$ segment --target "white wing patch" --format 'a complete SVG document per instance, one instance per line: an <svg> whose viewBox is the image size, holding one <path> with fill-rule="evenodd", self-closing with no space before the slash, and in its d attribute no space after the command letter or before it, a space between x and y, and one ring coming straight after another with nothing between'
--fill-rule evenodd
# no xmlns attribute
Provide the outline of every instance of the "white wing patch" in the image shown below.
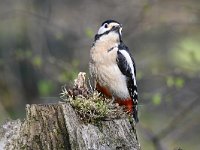
<svg viewBox="0 0 200 150"><path fill-rule="evenodd" d="M135 79L134 69L133 65L134 65L132 60L129 54L126 50L120 50L121 54L125 57L127 62L128 62L128 64L131 69L132 77L134 81L134 85L136 86L136 77Z"/></svg>

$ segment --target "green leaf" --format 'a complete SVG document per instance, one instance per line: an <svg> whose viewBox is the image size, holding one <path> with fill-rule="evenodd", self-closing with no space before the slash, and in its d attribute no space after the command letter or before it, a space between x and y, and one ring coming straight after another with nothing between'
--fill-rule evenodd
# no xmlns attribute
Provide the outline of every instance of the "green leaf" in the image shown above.
<svg viewBox="0 0 200 150"><path fill-rule="evenodd" d="M41 96L47 96L48 95L53 91L54 87L52 82L48 80L42 80L40 81L39 81L38 85L38 89Z"/></svg>
<svg viewBox="0 0 200 150"><path fill-rule="evenodd" d="M183 78L179 77L178 76L175 80L175 86L178 88L182 88L183 87L185 82Z"/></svg>
<svg viewBox="0 0 200 150"><path fill-rule="evenodd" d="M42 60L40 56L35 56L32 60L33 65L38 66L36 67L41 67L42 63Z"/></svg>
<svg viewBox="0 0 200 150"><path fill-rule="evenodd" d="M94 35L94 33L92 29L90 28L86 28L85 31L85 33L88 38L92 38Z"/></svg>
<svg viewBox="0 0 200 150"><path fill-rule="evenodd" d="M182 38L178 44L177 42L177 46L175 46L171 53L172 55L172 59L176 65L177 64L180 68L188 70L190 70L186 73L192 73L191 71L199 72L200 71L199 67L200 63L200 41L199 43L200 39L199 33L196 33Z"/></svg>
<svg viewBox="0 0 200 150"><path fill-rule="evenodd" d="M153 104L155 105L159 105L161 102L161 97L162 97L160 93L157 93L153 95L152 100Z"/></svg>

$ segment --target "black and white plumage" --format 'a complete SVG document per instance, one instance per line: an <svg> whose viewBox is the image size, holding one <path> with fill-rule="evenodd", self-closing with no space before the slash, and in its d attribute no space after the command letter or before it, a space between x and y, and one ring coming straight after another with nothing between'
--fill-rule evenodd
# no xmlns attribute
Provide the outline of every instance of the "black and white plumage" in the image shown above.
<svg viewBox="0 0 200 150"><path fill-rule="evenodd" d="M134 60L129 51L128 47L127 47L122 41L118 47L117 56L117 63L120 70L126 77L126 80L129 93L133 101L133 114L136 121L138 121L137 111L138 111L137 105L138 103L137 83L136 82L136 68Z"/></svg>
<svg viewBox="0 0 200 150"><path fill-rule="evenodd" d="M138 121L137 107L138 101L138 97L136 79L136 69L134 61L130 53L128 48L122 41L122 26L119 22L112 20L108 20L103 22L97 33L92 47L90 53L90 65L89 67L91 76L95 80L96 84L96 89L103 93L106 97L114 98L116 102L127 107L127 110L132 113L134 118L137 123Z"/></svg>

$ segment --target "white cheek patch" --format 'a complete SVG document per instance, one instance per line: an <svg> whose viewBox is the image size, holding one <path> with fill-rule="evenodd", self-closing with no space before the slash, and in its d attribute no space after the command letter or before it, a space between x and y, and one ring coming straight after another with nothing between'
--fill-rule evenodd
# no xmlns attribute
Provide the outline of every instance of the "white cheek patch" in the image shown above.
<svg viewBox="0 0 200 150"><path fill-rule="evenodd" d="M114 26L118 26L120 24L116 23L110 23L106 29L104 25L99 28L98 33L98 34L102 34L109 30L112 30L110 29ZM120 33L121 35L121 30Z"/></svg>
<svg viewBox="0 0 200 150"><path fill-rule="evenodd" d="M105 26L101 26L98 31L98 34L102 34L110 29L108 28L103 27Z"/></svg>

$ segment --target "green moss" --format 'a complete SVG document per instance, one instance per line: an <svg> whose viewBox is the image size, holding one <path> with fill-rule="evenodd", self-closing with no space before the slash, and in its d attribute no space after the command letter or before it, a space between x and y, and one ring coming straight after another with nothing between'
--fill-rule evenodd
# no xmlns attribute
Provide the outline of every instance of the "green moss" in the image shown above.
<svg viewBox="0 0 200 150"><path fill-rule="evenodd" d="M93 123L97 123L98 125L98 121L103 120L110 120L116 118L122 118L126 116L128 116L127 115L126 111L125 113L122 107L115 103L113 103L111 99L108 99L103 97L96 91L95 91L91 94L87 96L87 98L81 95L75 96L77 97L72 97L64 87L61 94L61 99L62 99L66 102L71 104L71 105L76 111L80 116L81 119L85 122Z"/></svg>

